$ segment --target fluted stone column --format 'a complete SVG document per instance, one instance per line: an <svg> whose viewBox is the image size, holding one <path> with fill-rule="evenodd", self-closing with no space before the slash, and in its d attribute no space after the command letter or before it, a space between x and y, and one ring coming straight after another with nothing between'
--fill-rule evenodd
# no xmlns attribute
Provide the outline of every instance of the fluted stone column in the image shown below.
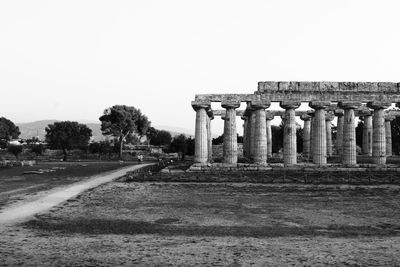
<svg viewBox="0 0 400 267"><path fill-rule="evenodd" d="M342 155L343 149L343 133L344 115L344 111L341 109L336 109L334 113L337 118L337 124L336 143L336 151L337 155Z"/></svg>
<svg viewBox="0 0 400 267"><path fill-rule="evenodd" d="M280 104L281 107L285 109L284 131L283 142L283 151L284 165L290 165L297 164L297 147L296 132L295 113L295 109L299 107L301 103L294 101L282 101Z"/></svg>
<svg viewBox="0 0 400 267"><path fill-rule="evenodd" d="M269 107L271 103L260 101L254 101L250 104L254 110L255 116L255 122L256 128L255 126L254 143L254 163L261 165L267 165L267 146L266 123L266 114L265 109Z"/></svg>
<svg viewBox="0 0 400 267"><path fill-rule="evenodd" d="M239 107L241 103L227 102L222 102L222 107L226 109L226 112L224 122L224 131L223 154L223 162L229 164L237 164L237 141L236 118L236 111L235 109Z"/></svg>
<svg viewBox="0 0 400 267"><path fill-rule="evenodd" d="M313 144L314 140L313 138L315 121L314 116L315 118L315 113L313 112L314 113L309 113L309 114L311 117L311 121L310 125L311 123L310 132L310 146L309 155L308 159L312 159L313 153Z"/></svg>
<svg viewBox="0 0 400 267"><path fill-rule="evenodd" d="M328 113L327 113L325 117L326 123L326 140L327 152L327 156L328 158L332 156L333 152L332 139L332 132L331 123L333 119L333 115Z"/></svg>
<svg viewBox="0 0 400 267"><path fill-rule="evenodd" d="M373 131L372 124L372 119L371 112L364 112L361 114L363 118L363 125L362 150L362 154L370 156L372 156L372 135Z"/></svg>
<svg viewBox="0 0 400 267"><path fill-rule="evenodd" d="M214 118L213 114L211 110L211 108L207 113L207 133L208 151L208 162L212 162L213 161L212 146L212 137L211 126L211 122Z"/></svg>
<svg viewBox="0 0 400 267"><path fill-rule="evenodd" d="M386 165L386 141L385 130L384 113L384 109L389 107L391 103L375 102L368 102L368 107L374 109L373 120L373 136L372 134L373 141L372 154L374 163L378 165Z"/></svg>
<svg viewBox="0 0 400 267"><path fill-rule="evenodd" d="M313 163L320 165L327 165L326 139L326 123L325 119L326 109L330 104L330 102L322 101L314 101L309 103L309 106L315 110L312 141L313 143Z"/></svg>
<svg viewBox="0 0 400 267"><path fill-rule="evenodd" d="M266 113L266 126L267 144L267 157L272 157L272 132L271 123L274 118L274 115L271 113Z"/></svg>
<svg viewBox="0 0 400 267"><path fill-rule="evenodd" d="M196 112L195 135L195 149L194 162L197 163L203 163L201 164L207 163L208 157L208 144L207 121L207 109L210 108L210 104L206 103L192 102L192 107Z"/></svg>
<svg viewBox="0 0 400 267"><path fill-rule="evenodd" d="M250 133L251 133L249 142L250 158L250 159L254 159L254 153L256 145L255 139L256 123L256 113L253 109L253 111L251 111L251 117L250 115L251 124Z"/></svg>
<svg viewBox="0 0 400 267"><path fill-rule="evenodd" d="M307 158L309 158L310 152L310 147L311 135L310 137L311 131L311 116L305 114L301 116L301 118L304 122L303 133L303 156Z"/></svg>
<svg viewBox="0 0 400 267"><path fill-rule="evenodd" d="M391 125L391 121L395 119L395 117L393 116L385 116L385 126L386 144L386 156L392 156L392 140Z"/></svg>
<svg viewBox="0 0 400 267"><path fill-rule="evenodd" d="M242 116L241 119L244 121L243 126L243 156L246 157L247 157L247 145L246 147L247 141L247 118L246 116Z"/></svg>
<svg viewBox="0 0 400 267"><path fill-rule="evenodd" d="M340 108L344 109L344 113L343 136L343 145L342 164L345 166L352 166L357 164L356 155L357 157L356 150L356 146L355 123L355 115L354 110L362 104L359 102L340 102L339 104Z"/></svg>

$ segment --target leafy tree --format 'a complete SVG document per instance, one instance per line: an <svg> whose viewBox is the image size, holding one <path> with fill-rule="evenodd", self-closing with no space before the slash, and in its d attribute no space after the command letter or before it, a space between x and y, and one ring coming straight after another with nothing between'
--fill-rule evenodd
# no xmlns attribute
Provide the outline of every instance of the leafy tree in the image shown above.
<svg viewBox="0 0 400 267"><path fill-rule="evenodd" d="M173 152L181 152L183 156L181 157L184 158L184 156L187 152L188 148L187 143L187 139L185 135L181 134L179 135L174 137L170 145L170 151Z"/></svg>
<svg viewBox="0 0 400 267"><path fill-rule="evenodd" d="M19 158L19 154L21 153L23 149L21 145L9 145L7 149L7 151L13 154L16 158L17 159Z"/></svg>
<svg viewBox="0 0 400 267"><path fill-rule="evenodd" d="M70 121L64 121L60 122L56 122L47 126L45 130L46 130L46 140L50 148L55 149L62 149L64 157L63 160L66 161L67 159L67 150L76 148L81 149L87 148L89 140L92 135L92 130L84 124L79 124L78 122Z"/></svg>
<svg viewBox="0 0 400 267"><path fill-rule="evenodd" d="M355 130L356 132L356 145L360 147L362 147L363 137L363 126L364 124L362 120L360 120L357 125Z"/></svg>
<svg viewBox="0 0 400 267"><path fill-rule="evenodd" d="M38 144L36 145L31 145L31 152L35 153L37 155L42 155L42 152L43 154L45 148L44 147L42 144Z"/></svg>
<svg viewBox="0 0 400 267"><path fill-rule="evenodd" d="M116 105L112 107L105 110L103 115L99 119L101 122L101 128L103 135L109 135L118 138L119 148L119 157L122 158L122 153L124 142L133 135L136 134L141 137L145 135L150 124L146 116L142 114L140 110L133 107L122 105Z"/></svg>
<svg viewBox="0 0 400 267"><path fill-rule="evenodd" d="M392 143L392 147L394 156L395 155L398 155L400 152L400 117L396 117L392 122L391 120Z"/></svg>
<svg viewBox="0 0 400 267"><path fill-rule="evenodd" d="M281 148L283 148L283 128L281 124L281 126L271 125L272 139L272 152L274 153L278 153Z"/></svg>
<svg viewBox="0 0 400 267"><path fill-rule="evenodd" d="M2 145L3 149L6 145L8 140L9 141L12 139L17 139L20 134L19 127L18 127L10 120L6 118L2 117L0 117L0 139L3 140Z"/></svg>
<svg viewBox="0 0 400 267"><path fill-rule="evenodd" d="M164 130L160 130L156 129L153 127L149 127L146 135L151 145L159 146L162 145L168 145L171 143L172 139L170 132Z"/></svg>
<svg viewBox="0 0 400 267"><path fill-rule="evenodd" d="M107 141L94 142L89 144L89 152L93 154L99 154L99 158L101 158L101 155L108 155L108 158L114 152L114 148L110 141L105 140Z"/></svg>
<svg viewBox="0 0 400 267"><path fill-rule="evenodd" d="M190 137L186 139L187 148L187 152L186 154L190 156L193 156L195 152L195 139L191 137Z"/></svg>
<svg viewBox="0 0 400 267"><path fill-rule="evenodd" d="M223 144L223 134L217 137L218 138L213 138L212 140L212 144L214 145L218 145Z"/></svg>

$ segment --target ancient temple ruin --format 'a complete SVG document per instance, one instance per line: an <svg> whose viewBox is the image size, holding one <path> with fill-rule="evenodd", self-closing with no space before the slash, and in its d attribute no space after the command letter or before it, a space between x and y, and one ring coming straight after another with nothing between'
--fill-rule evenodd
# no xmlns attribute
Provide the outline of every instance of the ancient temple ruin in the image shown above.
<svg viewBox="0 0 400 267"><path fill-rule="evenodd" d="M374 165L385 166L387 156L392 154L391 149L391 140L390 121L400 114L398 111L385 111L394 103L400 103L400 84L384 82L380 83L366 82L259 82L257 91L252 94L199 94L191 104L196 113L195 140L195 168L199 166L208 165L213 161L212 150L211 124L214 116L222 116L224 121L223 166L238 167L236 117L240 116L244 123L244 140L243 145L244 157L250 160L254 165L268 167L267 160L272 154L271 121L275 116L281 116L283 121L283 166L297 166L296 129L295 117L299 116L304 122L303 135L303 156L309 157L314 166L324 167L328 164L327 159L333 152L331 121L337 116L337 136L335 145L337 154L341 157L341 167L357 167L355 128L355 116L361 116L364 121L362 153L372 157ZM269 110L270 104L277 101L285 111ZM304 102L308 103L310 110L304 111L295 110ZM212 110L211 106L212 102L220 102L223 110ZM246 110L237 110L243 101L247 104Z"/></svg>

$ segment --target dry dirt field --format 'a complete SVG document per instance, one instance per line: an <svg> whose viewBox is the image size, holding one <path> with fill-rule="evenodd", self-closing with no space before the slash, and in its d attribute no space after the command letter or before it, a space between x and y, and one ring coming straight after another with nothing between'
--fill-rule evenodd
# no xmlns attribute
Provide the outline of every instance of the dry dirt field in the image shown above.
<svg viewBox="0 0 400 267"><path fill-rule="evenodd" d="M7 205L23 200L28 200L35 197L43 191L49 190L53 188L70 184L84 180L91 176L116 169L133 164L128 162L127 163L113 162L45 162L32 166L5 168L0 168L0 209ZM23 174L26 172L40 172L40 174L31 173L27 174Z"/></svg>
<svg viewBox="0 0 400 267"><path fill-rule="evenodd" d="M261 184L163 183L132 183L112 182L82 194L24 224L1 227L0 252L0 265L105 266L127 265L154 266L249 266L308 266L312 265L351 266L391 266L400 265L400 187L391 185L374 186L322 185Z"/></svg>

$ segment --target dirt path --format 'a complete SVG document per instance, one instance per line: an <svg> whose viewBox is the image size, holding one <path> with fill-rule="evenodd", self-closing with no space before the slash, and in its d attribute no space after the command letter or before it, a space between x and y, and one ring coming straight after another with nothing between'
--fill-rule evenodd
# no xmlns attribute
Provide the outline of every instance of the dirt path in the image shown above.
<svg viewBox="0 0 400 267"><path fill-rule="evenodd" d="M139 165L131 166L94 176L82 182L78 182L71 185L55 188L45 193L41 198L31 202L25 203L18 203L5 209L0 212L0 224L11 224L24 221L36 214L47 210L71 198L76 196L82 192L89 189L94 188L102 184L106 183L123 176L128 172L132 171L152 164L143 164Z"/></svg>

